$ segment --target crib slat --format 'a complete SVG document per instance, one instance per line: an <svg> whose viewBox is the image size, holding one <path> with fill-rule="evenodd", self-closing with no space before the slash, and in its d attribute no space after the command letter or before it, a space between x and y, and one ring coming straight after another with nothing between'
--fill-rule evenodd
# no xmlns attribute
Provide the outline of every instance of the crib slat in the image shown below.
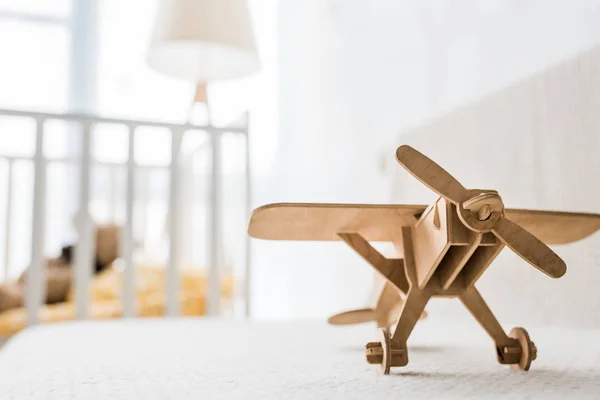
<svg viewBox="0 0 600 400"><path fill-rule="evenodd" d="M126 202L126 219L123 231L122 246L121 253L124 261L123 284L123 295L122 300L123 316L127 318L136 316L135 276L135 268L133 264L133 213L135 198L135 178L136 174L135 151L135 127L129 127L129 143L127 167Z"/></svg>
<svg viewBox="0 0 600 400"><path fill-rule="evenodd" d="M108 193L108 206L109 208L108 213L111 221L115 224L117 217L118 194L117 191L117 177L120 170L117 166L111 164L108 168L109 177L108 175L109 182Z"/></svg>
<svg viewBox="0 0 600 400"><path fill-rule="evenodd" d="M89 210L90 196L91 170L91 123L84 123L81 141L81 154L79 196L80 202L80 208L77 219L78 231L78 244L76 248L75 267L73 272L74 276L76 312L77 319L84 319L87 317L89 305L89 287L92 271L92 264L95 244L93 238L95 236L94 229Z"/></svg>
<svg viewBox="0 0 600 400"><path fill-rule="evenodd" d="M180 223L181 213L179 209L180 203L180 177L179 173L180 157L180 148L183 135L183 130L174 129L171 133L172 138L171 149L170 180L169 217L169 260L166 271L166 311L167 316L176 316L180 314L179 299L180 281L179 277L180 257Z"/></svg>
<svg viewBox="0 0 600 400"><path fill-rule="evenodd" d="M42 303L45 296L45 288L43 284L45 272L44 269L44 243L46 216L45 204L46 202L46 165L43 151L44 147L44 120L36 120L36 144L34 160L34 193L32 227L32 253L31 262L27 272L25 303L28 314L28 325L34 325L39 322L38 311Z"/></svg>
<svg viewBox="0 0 600 400"><path fill-rule="evenodd" d="M136 232L140 232L142 241L141 245L145 248L145 243L147 239L147 220L149 212L149 200L148 202L149 195L150 183L153 177L153 170L151 169L138 166L137 177L137 190L136 205L135 209L137 210L136 215L140 217L138 223L136 226Z"/></svg>
<svg viewBox="0 0 600 400"><path fill-rule="evenodd" d="M10 272L11 250L12 217L12 201L13 167L13 160L8 159L7 162L7 195L5 213L6 218L5 233L5 241L4 248L5 246L4 263L4 280L7 280Z"/></svg>
<svg viewBox="0 0 600 400"><path fill-rule="evenodd" d="M209 221L209 232L208 261L209 265L207 314L213 316L218 315L220 308L220 289L219 285L221 238L220 232L221 202L220 198L221 194L220 180L221 174L221 136L217 133L211 133L211 165L210 188L209 211L208 215Z"/></svg>
<svg viewBox="0 0 600 400"><path fill-rule="evenodd" d="M245 234L245 248L243 296L244 317L249 318L251 311L251 265L252 259L250 235ZM246 196L245 209L247 220L249 221L252 210L252 188L251 184L252 176L251 172L250 141L249 131L247 129L245 137L245 176ZM247 124L249 124L249 116L247 113L246 118Z"/></svg>

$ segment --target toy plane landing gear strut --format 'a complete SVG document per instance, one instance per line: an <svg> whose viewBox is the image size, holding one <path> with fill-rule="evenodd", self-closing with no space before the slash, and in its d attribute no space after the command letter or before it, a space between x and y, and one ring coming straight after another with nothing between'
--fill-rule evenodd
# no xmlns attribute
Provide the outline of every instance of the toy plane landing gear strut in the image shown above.
<svg viewBox="0 0 600 400"><path fill-rule="evenodd" d="M446 171L427 157L409 146L400 146L396 153L398 162L416 178L440 196L431 206L392 205L296 204L274 204L261 207L253 213L249 226L249 235L258 238L280 240L309 240L344 241L377 271L386 282L376 308L337 314L330 321L339 324L376 321L380 328L380 340L366 344L366 356L369 363L379 365L382 372L387 375L392 367L406 366L408 362L407 340L430 299L437 296L458 297L494 341L497 360L515 369L528 370L538 351L525 329L518 327L506 334L476 288L475 283L505 246L509 248L530 264L552 278L558 278L566 273L566 264L544 242L551 244L567 243L582 239L600 228L600 215L506 209L498 192L491 190L468 190ZM394 244L399 258L386 258L371 245L371 241L388 241Z"/></svg>

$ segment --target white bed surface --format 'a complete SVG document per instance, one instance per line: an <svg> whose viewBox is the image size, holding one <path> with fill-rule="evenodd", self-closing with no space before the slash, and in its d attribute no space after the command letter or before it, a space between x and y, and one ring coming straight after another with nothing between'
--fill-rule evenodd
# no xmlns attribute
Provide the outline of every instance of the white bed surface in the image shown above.
<svg viewBox="0 0 600 400"><path fill-rule="evenodd" d="M600 330L528 329L540 352L528 373L512 371L496 362L493 344L476 323L429 319L418 324L409 343L409 366L394 369L391 376L381 376L364 359L364 344L375 338L373 326L331 327L322 322L262 322L250 323L204 319L136 320L58 324L26 330L0 349L0 400L61 399L242 399L325 399L474 398L600 398Z"/></svg>

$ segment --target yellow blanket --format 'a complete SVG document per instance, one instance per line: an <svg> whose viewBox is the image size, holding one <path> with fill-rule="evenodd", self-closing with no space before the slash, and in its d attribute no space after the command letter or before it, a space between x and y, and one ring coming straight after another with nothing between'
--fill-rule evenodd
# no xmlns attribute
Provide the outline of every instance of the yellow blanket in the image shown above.
<svg viewBox="0 0 600 400"><path fill-rule="evenodd" d="M89 314L89 319L103 319L118 318L122 316L121 302L122 286L122 272L109 268L92 279L91 288ZM137 316L142 317L156 317L165 315L165 273L164 269L149 267L137 267L135 288L137 300ZM199 270L187 269L181 271L180 304L181 314L188 316L197 316L205 314L207 280L205 274ZM73 293L70 292L67 302L43 306L39 312L40 322L45 323L66 321L75 319L76 311L73 301ZM23 308L17 308L0 313L0 337L10 336L25 328L27 324L27 311ZM230 276L221 284L221 297L231 299L233 281Z"/></svg>

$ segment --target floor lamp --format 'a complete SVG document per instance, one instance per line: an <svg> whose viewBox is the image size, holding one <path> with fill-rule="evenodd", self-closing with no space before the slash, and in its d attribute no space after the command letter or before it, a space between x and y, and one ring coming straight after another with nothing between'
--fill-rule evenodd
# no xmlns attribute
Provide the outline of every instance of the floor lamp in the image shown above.
<svg viewBox="0 0 600 400"><path fill-rule="evenodd" d="M201 102L207 105L207 113L210 122L210 110L206 87L212 82L243 77L254 73L260 69L248 7L245 0L161 0L156 17L153 34L147 56L147 61L150 66L161 73L188 81L196 85L196 90L191 106L196 102ZM219 311L220 294L219 269L219 216L213 212L210 223L208 311L208 315L217 315ZM218 167L213 159L212 165L213 173L211 196L218 190L216 186L215 171ZM212 135L214 152L218 153L220 146L219 135ZM173 141L175 146L181 145Z"/></svg>

